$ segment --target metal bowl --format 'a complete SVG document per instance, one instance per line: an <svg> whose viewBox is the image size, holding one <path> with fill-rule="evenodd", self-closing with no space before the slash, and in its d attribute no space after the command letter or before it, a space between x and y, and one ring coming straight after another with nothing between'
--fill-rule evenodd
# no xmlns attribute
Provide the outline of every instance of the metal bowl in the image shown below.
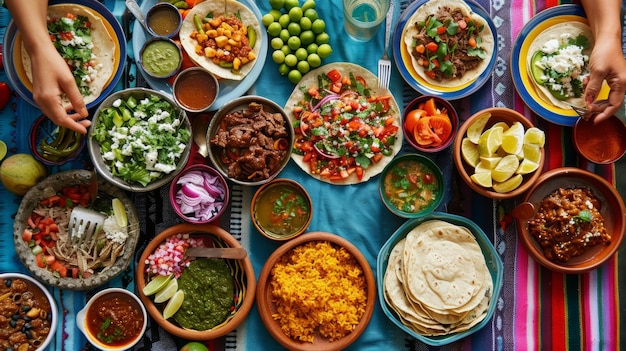
<svg viewBox="0 0 626 351"><path fill-rule="evenodd" d="M188 119L186 112L176 104L170 96L158 91L144 88L130 88L114 93L105 99L95 112L89 132L89 139L87 144L90 157L94 165L100 176L117 186L125 190L133 192L145 192L154 190L169 183L185 166L190 156L191 148L193 142L191 136L191 125ZM112 172L110 165L111 161L108 162L103 159L103 152L100 144L94 137L97 126L100 121L100 115L103 109L113 106L116 100L121 99L127 99L132 96L139 101L146 98L153 97L157 97L169 103L177 114L180 125L175 130L185 141L185 148L180 156L176 161L176 168L168 173L162 172L160 178L155 179L145 185L138 182L125 180ZM147 156L147 151L143 153L143 157Z"/></svg>
<svg viewBox="0 0 626 351"><path fill-rule="evenodd" d="M294 141L294 135L292 125L283 108L271 100L260 96L249 95L238 98L228 103L218 110L209 123L206 140L210 159L214 167L225 177L237 184L255 186L269 182L279 174L289 161ZM280 115L282 124L286 132L285 136L281 138L273 138L274 146L269 145L258 152L280 152L282 155L276 163L264 165L270 169L266 174L248 175L254 172L245 169L249 164L244 164L240 167L233 167L233 160L241 155L233 157L229 155L233 148L219 146L214 140L228 115L248 110L252 103L262 105L263 111L271 114L275 113ZM258 141L250 142L251 148L248 144L235 148L241 154L252 152L252 148L258 145ZM229 167L239 169L240 173L229 171ZM262 128L252 127L261 132ZM268 119L261 118L262 123ZM226 130L232 130L229 126Z"/></svg>

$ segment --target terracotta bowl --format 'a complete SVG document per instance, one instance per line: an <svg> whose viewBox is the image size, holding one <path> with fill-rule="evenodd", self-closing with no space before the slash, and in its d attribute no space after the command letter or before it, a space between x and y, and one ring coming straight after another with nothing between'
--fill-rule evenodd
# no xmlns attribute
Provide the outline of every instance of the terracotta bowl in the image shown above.
<svg viewBox="0 0 626 351"><path fill-rule="evenodd" d="M626 210L623 200L615 188L603 178L591 172L576 168L557 168L543 174L524 196L524 202L532 203L535 209L539 208L539 203L547 196L559 188L585 187L590 189L594 195L600 200L601 204L600 212L604 219L604 223L607 233L611 235L611 242L607 245L597 245L589 249L581 255L572 258L566 263L556 263L546 258L539 244L528 230L529 218L520 218L516 220L520 239L527 249L530 255L540 264L554 271L569 274L577 274L591 271L606 262L619 248L626 231ZM520 204L517 208L524 205ZM531 212L531 216L535 215Z"/></svg>
<svg viewBox="0 0 626 351"><path fill-rule="evenodd" d="M581 118L575 124L572 136L575 148L581 156L592 162L599 164L608 164L613 163L620 159L626 152L626 124L618 117L614 115L607 119L596 124L586 121Z"/></svg>
<svg viewBox="0 0 626 351"><path fill-rule="evenodd" d="M278 241L285 241L296 237L306 231L312 219L313 211L312 201L308 193L304 187L294 180L283 178L277 178L261 186L255 193L252 199L250 208L252 221L255 227L261 234L270 239ZM281 207L282 213L287 214L301 210L303 213L294 213L295 215L287 219L276 222L281 225L273 225L271 215L279 215L279 213L274 214L272 210L279 201L286 206Z"/></svg>
<svg viewBox="0 0 626 351"><path fill-rule="evenodd" d="M146 296L142 291L148 280L146 258L162 243L169 237L181 234L188 234L210 240L215 247L228 247L241 248L241 244L231 234L219 227L211 224L190 224L186 223L172 226L163 231L153 238L141 254L136 269L136 278L138 294L151 317L167 332L178 337L189 340L206 340L215 339L231 332L243 322L249 313L255 300L256 282L254 270L249 255L240 260L230 259L226 260L231 270L235 287L234 295L235 299L235 307L228 316L225 321L211 329L201 331L182 328L173 318L165 319L162 314L165 304L156 304L153 300L154 296Z"/></svg>
<svg viewBox="0 0 626 351"><path fill-rule="evenodd" d="M459 118L455 109L448 100L442 98L437 96L428 96L424 95L418 97L413 100L405 107L402 118L403 131L409 144L418 151L429 153L441 151L445 149L453 143L459 124ZM408 114L417 109L431 99L434 99L436 108L442 112L446 111L451 123L451 128L450 135L437 146L425 145L421 145L417 141L414 134L414 130L409 130L406 123Z"/></svg>
<svg viewBox="0 0 626 351"><path fill-rule="evenodd" d="M282 107L269 99L260 96L248 95L233 100L221 107L215 114L209 123L206 138L208 153L213 166L225 177L236 184L251 186L257 186L268 182L275 178L282 171L289 161L294 141L294 135L293 128L290 121ZM248 110L251 103L262 104L264 112L271 113L277 113L282 116L283 122L287 135L278 142L279 138L274 139L274 148L264 147L264 149L274 151L278 145L281 151L285 151L284 154L276 164L272 164L267 176L263 174L255 176L249 176L254 172L244 170L237 175L234 173L229 176L229 168L232 163L233 157L228 155L233 151L226 152L226 148L224 148L211 142L220 129L226 116L235 113L239 113ZM241 152L245 152L249 147L245 146L239 148ZM245 163L241 169L246 168L249 164Z"/></svg>
<svg viewBox="0 0 626 351"><path fill-rule="evenodd" d="M64 187L78 185L89 185L95 176L94 171L80 170L71 170L53 174L38 183L28 191L22 200L15 218L13 236L16 253L31 274L38 280L48 285L69 290L90 290L103 285L114 278L126 269L132 260L139 237L139 221L134 204L125 192L99 177L97 180L99 201L110 201L114 198L120 199L124 205L128 220L128 236L123 246L123 250L111 267L105 270L97 269L88 278L74 278L69 274L65 278L48 268L39 266L32 248L23 238L24 230L29 227L28 222L35 208L39 205L41 200L61 192Z"/></svg>
<svg viewBox="0 0 626 351"><path fill-rule="evenodd" d="M366 259L358 249L347 240L334 234L322 232L311 232L302 235L287 242L274 251L267 260L260 274L257 289L257 307L263 323L274 339L287 349L295 351L320 351L341 350L346 348L356 340L363 332L371 319L376 302L376 285L372 271ZM271 283L272 269L282 257L289 253L292 249L311 242L328 242L335 247L342 247L346 250L355 258L362 269L365 277L367 302L364 313L359 323L351 333L335 341L322 337L316 330L314 342L302 342L294 340L283 333L278 322L272 316L276 311Z"/></svg>
<svg viewBox="0 0 626 351"><path fill-rule="evenodd" d="M404 154L395 158L385 167L379 180L379 194L382 201L389 211L400 217L407 218L416 218L424 216L430 213L436 209L442 201L445 193L443 173L436 163L429 158L425 156L417 154ZM411 173L416 175L416 184L420 185L421 198L428 189L432 189L432 200L426 204L421 210L411 210L400 207L398 207L399 203L392 200L400 197L388 195L398 193L398 188L390 186L396 183L392 180L397 170L402 170L407 169L406 164L415 162L425 168L418 173L417 172ZM390 181L386 181L389 177Z"/></svg>
<svg viewBox="0 0 626 351"><path fill-rule="evenodd" d="M228 205L230 192L227 182L219 172L210 166L202 164L195 164L186 168L171 181L169 194L170 202L176 213L183 219L188 222L198 224L204 224L209 223L217 219L226 209ZM187 203L195 201L193 194L187 194L182 188L187 186L199 191L216 190L220 187L224 192L222 196L213 196L214 201L203 201L194 206L198 211L182 211L179 199ZM195 179L191 179L187 177L191 174L198 175L203 178ZM214 180L217 182L213 185L204 183L207 180ZM213 209L207 211L206 208L209 208L214 205ZM207 217L202 217L202 215L207 215ZM210 198L205 196L206 200ZM191 181L183 181L187 179Z"/></svg>
<svg viewBox="0 0 626 351"><path fill-rule="evenodd" d="M49 313L45 318L49 320L50 332L43 340L39 341L34 345L37 350L47 350L50 345L55 338L59 317L59 310L55 301L52 295L45 286L30 276L20 273L7 273L0 273L0 279L2 283L0 290L0 294L11 293L10 299L17 294L12 291L13 283L19 279L26 282L28 287L28 291L34 293L35 299L41 305L37 306L47 311ZM7 328L13 329L7 319L0 328L0 332L8 334ZM20 310L18 314L21 319L31 318L26 315L27 311ZM39 315L37 322L44 316Z"/></svg>
<svg viewBox="0 0 626 351"><path fill-rule="evenodd" d="M492 114L483 130L486 130L497 123L503 122L510 126L515 122L518 121L522 124L525 130L534 126L526 117L511 109L494 107L482 110L469 117L458 129L454 143L453 150L453 155L454 163L460 176L467 185L473 190L483 196L494 199L507 199L516 197L521 195L529 189L534 184L541 173L545 159L545 152L543 147L541 147L541 155L538 163L538 167L534 172L524 175L522 183L512 191L501 193L494 191L493 188L487 188L474 183L470 177L474 172L474 168L464 161L461 150L462 141L465 137L468 129L471 124L486 113Z"/></svg>

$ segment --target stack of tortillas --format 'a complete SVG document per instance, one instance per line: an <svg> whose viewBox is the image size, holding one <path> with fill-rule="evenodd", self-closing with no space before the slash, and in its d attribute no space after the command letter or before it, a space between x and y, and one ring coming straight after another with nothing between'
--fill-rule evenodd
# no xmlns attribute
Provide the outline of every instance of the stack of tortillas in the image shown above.
<svg viewBox="0 0 626 351"><path fill-rule="evenodd" d="M467 330L485 318L491 299L493 282L480 247L469 229L439 220L430 220L420 224L409 232L406 237L397 243L390 254L384 280L384 296L387 303L398 315L403 323L421 335L432 336L450 334Z"/></svg>

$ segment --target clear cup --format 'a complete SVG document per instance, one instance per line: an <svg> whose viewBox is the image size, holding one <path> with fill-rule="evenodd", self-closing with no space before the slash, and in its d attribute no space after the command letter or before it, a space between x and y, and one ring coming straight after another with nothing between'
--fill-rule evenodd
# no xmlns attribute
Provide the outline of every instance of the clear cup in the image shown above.
<svg viewBox="0 0 626 351"><path fill-rule="evenodd" d="M385 18L390 6L390 0L343 0L344 21L347 33L354 39L358 41L369 41L376 32Z"/></svg>

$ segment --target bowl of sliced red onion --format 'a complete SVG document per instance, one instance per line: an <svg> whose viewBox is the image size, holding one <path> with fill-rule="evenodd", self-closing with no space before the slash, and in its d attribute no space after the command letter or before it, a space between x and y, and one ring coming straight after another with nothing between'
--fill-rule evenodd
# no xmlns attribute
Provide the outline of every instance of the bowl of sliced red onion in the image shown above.
<svg viewBox="0 0 626 351"><path fill-rule="evenodd" d="M175 177L171 183L170 188L170 201L175 211L181 218L190 223L203 224L211 222L219 217L227 207L229 199L229 190L227 182L219 172L210 166L203 164L195 164L186 168Z"/></svg>

